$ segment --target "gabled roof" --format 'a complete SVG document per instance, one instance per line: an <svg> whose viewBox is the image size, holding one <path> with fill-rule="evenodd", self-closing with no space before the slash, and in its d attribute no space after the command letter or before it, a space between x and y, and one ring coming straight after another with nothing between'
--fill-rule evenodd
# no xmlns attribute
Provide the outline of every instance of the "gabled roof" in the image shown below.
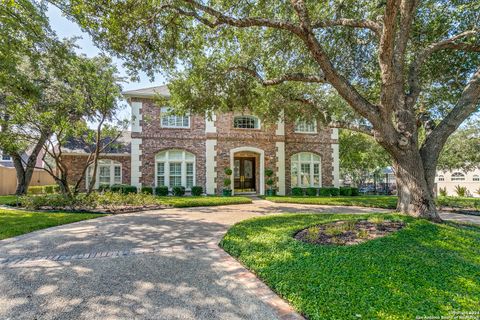
<svg viewBox="0 0 480 320"><path fill-rule="evenodd" d="M88 154L94 151L96 145L92 144L87 144L81 139L72 137L67 140L62 148L62 152L66 154ZM105 150L101 154L129 154L131 151L131 131L123 131L121 136ZM106 138L103 142L104 144L109 142L111 138Z"/></svg>
<svg viewBox="0 0 480 320"><path fill-rule="evenodd" d="M158 94L158 95L168 97L170 96L169 90L167 86L168 85L160 85L162 86L157 86L145 88L143 88L135 90L124 91L122 92L123 96L128 97L149 98L153 97Z"/></svg>

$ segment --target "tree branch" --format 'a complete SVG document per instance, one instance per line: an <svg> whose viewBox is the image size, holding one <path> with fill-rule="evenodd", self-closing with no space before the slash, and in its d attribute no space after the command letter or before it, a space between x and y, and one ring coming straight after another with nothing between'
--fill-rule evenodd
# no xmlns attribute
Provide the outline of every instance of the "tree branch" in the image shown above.
<svg viewBox="0 0 480 320"><path fill-rule="evenodd" d="M365 134L374 137L374 132L372 127L371 126L352 123L351 123L344 121L331 121L328 125L332 128L338 128L345 129Z"/></svg>
<svg viewBox="0 0 480 320"><path fill-rule="evenodd" d="M372 30L375 34L379 36L381 32L381 25L374 21L366 19L357 20L359 19L340 18L333 20L323 20L311 23L313 29L333 27L337 26L341 26L357 28L363 28Z"/></svg>
<svg viewBox="0 0 480 320"><path fill-rule="evenodd" d="M441 50L449 49L476 52L480 52L480 45L461 43L455 41L468 37L480 34L480 30L476 29L472 30L464 31L450 38L431 44L418 54L416 59L410 65L408 78L409 92L407 98L407 102L410 106L414 105L421 91L421 87L419 75L421 68L427 59L433 54Z"/></svg>
<svg viewBox="0 0 480 320"><path fill-rule="evenodd" d="M280 84L285 82L292 81L310 83L326 83L326 79L322 76L310 75L302 73L289 73L279 77L275 78L268 79L264 79L256 70L246 67L242 66L235 66L228 69L231 70L237 70L245 73L255 78L264 86L271 86Z"/></svg>

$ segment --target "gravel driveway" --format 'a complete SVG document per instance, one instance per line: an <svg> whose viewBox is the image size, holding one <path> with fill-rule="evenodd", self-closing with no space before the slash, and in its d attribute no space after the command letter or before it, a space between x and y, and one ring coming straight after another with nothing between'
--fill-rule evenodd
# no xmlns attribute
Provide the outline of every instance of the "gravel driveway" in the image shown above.
<svg viewBox="0 0 480 320"><path fill-rule="evenodd" d="M299 315L250 273L216 245L231 224L251 217L282 212L328 212L361 213L385 211L377 209L280 204L257 199L253 204L228 206L161 210L104 217L38 231L17 237L0 241L0 319L226 319L300 319Z"/></svg>

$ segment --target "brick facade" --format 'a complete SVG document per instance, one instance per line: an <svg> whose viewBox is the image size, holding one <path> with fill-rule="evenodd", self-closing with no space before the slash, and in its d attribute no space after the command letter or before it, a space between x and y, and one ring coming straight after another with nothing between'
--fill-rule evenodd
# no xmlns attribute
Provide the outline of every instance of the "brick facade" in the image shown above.
<svg viewBox="0 0 480 320"><path fill-rule="evenodd" d="M88 157L88 155L76 154L66 154L61 157L68 169L69 184L73 184L77 182L80 178ZM99 160L112 160L116 161L120 163L122 168L122 184L130 184L131 178L131 166L130 155L126 154L120 155L106 155L100 156ZM86 186L85 178L83 178L80 185L82 191L87 187Z"/></svg>
<svg viewBox="0 0 480 320"><path fill-rule="evenodd" d="M271 169L277 172L277 148L276 143L280 142L285 144L285 188L288 194L291 189L290 160L292 155L299 152L311 152L319 155L321 159L322 185L330 185L334 183L333 171L334 167L333 160L332 144L338 143L337 139L332 139L332 128L320 129L314 134L294 133L294 123L285 123L283 134L277 132L277 125L268 125L261 124L259 129L241 129L233 128L233 119L236 114L228 113L217 116L214 122L216 132L206 132L206 118L202 115L191 115L190 120L190 128L178 129L161 127L161 108L155 105L152 99L147 98L131 97L130 102L141 103L141 109L140 132L132 132L132 139L141 139L140 148L140 169L141 173L139 181L143 186L150 186L155 184L155 156L161 151L171 149L179 149L188 151L196 156L196 179L195 184L201 186L206 190L206 139L216 141L215 151L217 155L213 158L216 163L216 194L221 193L224 187L223 182L225 177L224 169L232 165L231 153L233 149L242 149L236 156L254 156L256 160L256 190L267 189L267 187L261 188L260 183L263 173L260 169L260 154L254 151L258 149L262 151L264 156L264 169Z"/></svg>

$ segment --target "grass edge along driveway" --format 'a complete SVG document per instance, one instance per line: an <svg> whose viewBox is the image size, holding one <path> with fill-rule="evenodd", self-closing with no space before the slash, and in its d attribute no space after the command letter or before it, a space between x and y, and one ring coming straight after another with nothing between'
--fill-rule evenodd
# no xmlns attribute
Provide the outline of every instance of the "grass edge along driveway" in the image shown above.
<svg viewBox="0 0 480 320"><path fill-rule="evenodd" d="M56 226L105 216L105 214L83 213L55 212L37 212L21 210L5 209L0 208L0 240L20 235L34 231Z"/></svg>
<svg viewBox="0 0 480 320"><path fill-rule="evenodd" d="M350 206L369 207L389 209L395 209L397 204L397 196L373 196L343 196L327 197L289 196L266 196L265 199L276 203L293 203L302 204L323 205Z"/></svg>
<svg viewBox="0 0 480 320"><path fill-rule="evenodd" d="M403 220L408 224L405 228L386 237L353 246L320 246L299 242L292 237L297 231L310 226L335 220L348 220L365 218L373 215L303 214L283 214L245 220L233 226L219 243L228 253L235 257L280 295L292 304L297 311L312 319L414 319L418 316L444 316L456 312L478 311L478 302L480 298L480 283L477 278L480 273L480 227L451 223L434 224L426 220L391 214L383 216Z"/></svg>

